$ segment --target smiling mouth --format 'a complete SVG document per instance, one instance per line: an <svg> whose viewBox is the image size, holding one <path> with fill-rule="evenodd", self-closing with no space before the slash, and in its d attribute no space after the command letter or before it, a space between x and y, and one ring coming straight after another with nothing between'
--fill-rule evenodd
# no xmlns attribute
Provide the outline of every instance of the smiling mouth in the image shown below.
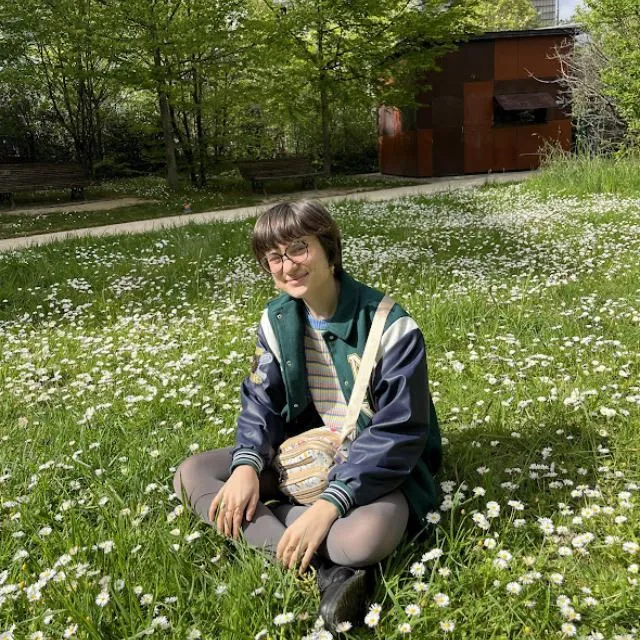
<svg viewBox="0 0 640 640"><path fill-rule="evenodd" d="M286 281L289 282L298 282L307 276L309 274L304 274L297 277L291 277Z"/></svg>

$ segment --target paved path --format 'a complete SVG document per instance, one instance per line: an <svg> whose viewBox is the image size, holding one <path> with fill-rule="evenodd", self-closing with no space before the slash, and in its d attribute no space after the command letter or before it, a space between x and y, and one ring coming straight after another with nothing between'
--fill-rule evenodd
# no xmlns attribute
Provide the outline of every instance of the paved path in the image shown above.
<svg viewBox="0 0 640 640"><path fill-rule="evenodd" d="M0 251L14 250L78 237L116 235L126 233L137 233L153 231L195 223L223 222L247 218L256 216L274 203L269 203L256 206L152 219L38 235L0 240ZM325 203L346 200L383 201L410 196L426 195L492 183L518 182L528 178L536 172L525 172L462 176L450 178L435 178L423 184L335 195L321 196L316 190L286 195L289 199L293 194L295 199L306 197Z"/></svg>

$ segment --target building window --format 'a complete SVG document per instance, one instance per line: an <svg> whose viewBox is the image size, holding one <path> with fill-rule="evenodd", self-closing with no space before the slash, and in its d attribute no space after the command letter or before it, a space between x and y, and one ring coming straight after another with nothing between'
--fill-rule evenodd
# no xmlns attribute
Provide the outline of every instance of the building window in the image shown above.
<svg viewBox="0 0 640 640"><path fill-rule="evenodd" d="M494 126L514 126L532 124L542 124L548 121L548 109L556 106L553 97L546 93L532 93L528 94L506 94L496 95L493 102L494 108Z"/></svg>

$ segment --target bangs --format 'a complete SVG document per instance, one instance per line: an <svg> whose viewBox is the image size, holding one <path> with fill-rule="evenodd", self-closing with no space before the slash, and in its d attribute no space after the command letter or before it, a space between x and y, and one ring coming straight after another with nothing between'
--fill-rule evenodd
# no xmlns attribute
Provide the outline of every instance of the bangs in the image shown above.
<svg viewBox="0 0 640 640"><path fill-rule="evenodd" d="M281 203L272 207L260 216L255 226L252 237L252 251L259 261L268 250L275 249L281 244L287 244L303 236L323 236L331 232L335 222L323 208L311 202Z"/></svg>

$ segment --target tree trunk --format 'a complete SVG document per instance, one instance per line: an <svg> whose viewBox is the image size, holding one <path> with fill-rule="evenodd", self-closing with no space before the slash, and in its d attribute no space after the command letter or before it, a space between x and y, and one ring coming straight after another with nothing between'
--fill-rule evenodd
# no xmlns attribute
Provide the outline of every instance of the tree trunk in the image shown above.
<svg viewBox="0 0 640 640"><path fill-rule="evenodd" d="M195 108L196 141L198 157L199 186L204 187L207 183L206 170L207 172L207 159L206 138L203 125L202 112L203 84L199 73L194 63L193 76L193 81L194 85L193 92L193 100Z"/></svg>
<svg viewBox="0 0 640 640"><path fill-rule="evenodd" d="M157 89L165 150L166 170L167 182L170 189L175 191L178 187L178 177L173 130L170 113L169 100L163 80L159 79L157 83ZM154 65L159 78L162 78L162 68L160 50L156 48L154 52Z"/></svg>
<svg viewBox="0 0 640 640"><path fill-rule="evenodd" d="M329 128L330 120L329 103L325 75L322 71L320 77L320 93L321 113L322 131L323 153L323 169L324 173L328 178L331 174L332 156L331 148L330 127Z"/></svg>

